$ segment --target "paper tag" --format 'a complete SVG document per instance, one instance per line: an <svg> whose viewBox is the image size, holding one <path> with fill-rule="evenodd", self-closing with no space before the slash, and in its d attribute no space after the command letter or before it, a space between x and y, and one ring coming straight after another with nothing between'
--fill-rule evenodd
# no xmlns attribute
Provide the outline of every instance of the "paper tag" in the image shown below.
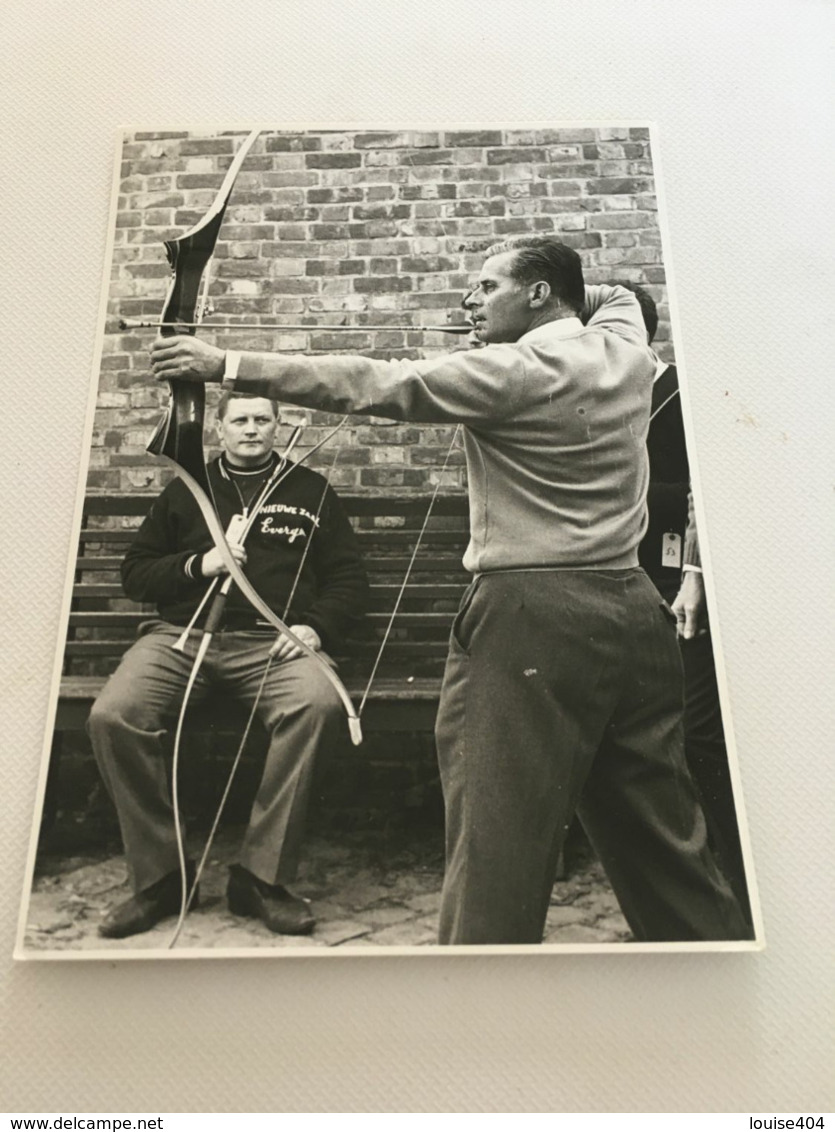
<svg viewBox="0 0 835 1132"><path fill-rule="evenodd" d="M682 563L682 540L680 535L675 532L666 532L663 537L661 562L662 566L670 568L680 568Z"/></svg>
<svg viewBox="0 0 835 1132"><path fill-rule="evenodd" d="M240 514L234 514L231 518L225 534L228 543L238 543L243 535L246 525L246 520L244 516Z"/></svg>

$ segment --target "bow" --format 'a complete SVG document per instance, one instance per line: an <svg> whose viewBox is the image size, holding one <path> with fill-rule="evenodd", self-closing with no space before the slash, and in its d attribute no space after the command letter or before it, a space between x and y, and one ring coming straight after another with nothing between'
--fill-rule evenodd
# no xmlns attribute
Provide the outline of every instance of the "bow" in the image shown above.
<svg viewBox="0 0 835 1132"><path fill-rule="evenodd" d="M200 300L205 297L209 267L230 196L239 171L259 132L255 129L248 136L235 155L213 204L201 220L181 236L164 242L172 277L162 313L160 331L163 336L172 336L180 326L184 332L193 335L205 305ZM205 410L205 390L200 384L186 381L170 382L171 394L166 412L148 445L148 452L166 458L188 473L206 495L211 496L203 452L203 425Z"/></svg>
<svg viewBox="0 0 835 1132"><path fill-rule="evenodd" d="M171 394L167 411L148 445L148 451L170 462L194 498L227 571L242 593L265 620L319 665L337 693L346 711L352 741L356 746L363 741L360 722L349 695L334 671L319 654L298 638L257 593L232 555L214 505L203 452L203 425L205 410L205 389L201 383L177 380L170 382ZM209 265L236 177L259 132L255 130L250 133L236 153L214 202L204 217L181 237L165 241L166 253L173 275L161 318L163 336L171 336L179 326L192 335L196 329L201 286L205 294Z"/></svg>
<svg viewBox="0 0 835 1132"><path fill-rule="evenodd" d="M177 380L169 382L171 391L167 409L148 446L148 451L170 463L193 497L230 577L264 619L318 664L337 693L345 709L352 741L357 746L363 741L360 721L349 695L333 669L279 618L253 587L233 557L214 503L203 451L203 431L205 411L205 389L201 383ZM166 337L182 331L193 335L205 308L209 266L236 177L259 132L255 130L249 134L235 155L213 204L202 219L179 238L165 241L166 254L173 274L160 321L160 333ZM228 586L224 586L214 599L183 695L175 736L172 775L172 801L182 884L180 915L169 948L175 945L191 903L254 716L253 708L202 858L190 889L187 880L185 853L179 817L178 782L178 762L180 742L187 706L215 627L219 621Z"/></svg>

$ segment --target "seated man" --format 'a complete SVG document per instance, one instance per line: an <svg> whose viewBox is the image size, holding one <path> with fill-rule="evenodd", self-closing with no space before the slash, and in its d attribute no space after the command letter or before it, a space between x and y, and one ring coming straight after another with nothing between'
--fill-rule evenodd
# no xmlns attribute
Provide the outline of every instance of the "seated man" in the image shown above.
<svg viewBox="0 0 835 1132"><path fill-rule="evenodd" d="M179 850L163 752L166 729L178 714L202 633L190 626L212 579L227 573L194 499L180 480L172 481L153 504L123 562L122 581L129 599L156 603L159 616L146 622L93 707L88 726L97 762L118 814L134 896L110 911L98 930L104 937L119 938L146 931L181 907ZM366 609L367 585L350 522L324 477L273 452L278 419L278 404L263 397L235 393L222 395L217 412L217 430L224 452L210 464L208 475L222 524L229 531L230 547L257 590L296 636L315 651L333 648ZM256 710L270 737L266 762L237 865L230 872L228 903L234 913L259 917L272 932L306 934L315 924L307 903L287 890L296 873L316 758L339 737L343 712L336 692L319 665L286 636L278 637L233 586L192 690L190 703L223 692ZM234 530L251 517L257 511L243 542L235 540Z"/></svg>

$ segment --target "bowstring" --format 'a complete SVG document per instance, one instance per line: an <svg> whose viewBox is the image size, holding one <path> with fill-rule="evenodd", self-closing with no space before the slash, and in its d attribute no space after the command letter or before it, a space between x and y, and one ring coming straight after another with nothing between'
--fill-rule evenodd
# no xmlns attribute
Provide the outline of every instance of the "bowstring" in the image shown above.
<svg viewBox="0 0 835 1132"><path fill-rule="evenodd" d="M184 841L179 808L179 758L183 726L190 698L201 666L211 640L211 634L204 633L195 655L178 716L172 756L172 801L176 843L180 876L181 904L177 923L168 947L173 948L183 926L187 912L196 891L196 882L189 891ZM254 130L244 142L227 173L208 215L212 213L221 199L227 202L239 170L246 154L257 136ZM197 307L195 311L197 326L203 320L210 275L215 256L216 240L204 269ZM213 509L217 512L217 504L208 474L204 476L208 487L208 497ZM195 620L213 589L216 582L212 582L208 587L195 616ZM181 642L184 649L185 631L174 646Z"/></svg>
<svg viewBox="0 0 835 1132"><path fill-rule="evenodd" d="M183 697L175 735L172 763L172 803L174 807L175 834L181 878L181 903L179 916L168 947L173 948L179 936L198 887L203 868L233 780L252 722L250 717L230 775L205 849L191 886L188 885L186 856L179 813L179 759L182 733L187 708L196 679L212 638L212 634L204 630ZM279 462L261 490L239 541L244 541L267 497L286 477L290 469L286 467L288 455L299 435L295 430ZM182 652L192 628L209 598L216 588L219 576L216 576L208 586L195 614L179 639L172 647ZM221 593L232 578L228 576Z"/></svg>
<svg viewBox="0 0 835 1132"><path fill-rule="evenodd" d="M185 235L193 231L215 213L220 205L226 207L239 171L248 152L260 131L253 129L239 148L225 176L220 189L208 213L191 229ZM205 314L206 300L217 241L204 268L198 305L195 309L197 321L190 325L199 326ZM181 733L182 725L191 691L208 644L196 656L184 696L178 721L177 736ZM188 632L196 620L216 585L216 578L208 587L191 622L174 646L183 648ZM217 505L209 476L205 476L208 489L208 497L216 513ZM172 771L176 769L179 744L175 739L174 756ZM175 808L175 826L179 826L179 815ZM180 856L184 857L183 849L178 840L178 849ZM185 871L183 867L182 876L185 889ZM176 777L172 794L176 791Z"/></svg>
<svg viewBox="0 0 835 1132"><path fill-rule="evenodd" d="M342 448L341 444L336 450L332 461L327 473L324 478L325 482L315 516L310 538L305 545L302 557L294 579L290 594L283 613L282 620L286 621L298 584L304 566L315 534L318 529L319 521L326 496L330 486L331 476L335 467ZM347 415L340 424L340 430L347 419Z"/></svg>
<svg viewBox="0 0 835 1132"><path fill-rule="evenodd" d="M239 765L254 721L257 707L270 670L271 657L267 660L253 706L248 718L217 810L199 862L195 871L194 880L182 905L178 920L168 946L170 950L175 946L194 898L220 822ZM185 873L185 857L181 849L181 867Z"/></svg>
<svg viewBox="0 0 835 1132"><path fill-rule="evenodd" d="M356 716L361 716L394 624L424 534L427 528L452 452L461 429L460 421L456 426L442 466L441 473L432 495L402 583L399 590L391 617L390 617ZM263 689L272 661L272 655L267 661L257 695L244 732L244 737L240 746L210 834L210 839L201 859L201 870L209 851L209 847L218 823L252 723L259 698ZM187 910L195 894L199 878L199 870L195 875L195 880L190 892L186 896L187 880L185 857L181 839L178 813L175 805L175 825L178 831L178 849L182 882L183 899L180 918L169 947L173 947L183 925ZM181 732L189 690L196 678L198 663L195 663L181 711L177 732L178 738ZM347 415L334 430L307 455L310 455L323 445L328 439L342 428L347 419ZM291 598L294 594L310 542L308 542L292 587ZM327 483L320 502L320 511L327 489ZM406 153L408 163L414 170L414 164ZM331 467L335 466L338 450ZM442 218L440 226L444 227ZM445 231L445 237L449 238Z"/></svg>
<svg viewBox="0 0 835 1132"><path fill-rule="evenodd" d="M446 455L420 530L414 545L410 559L396 598L392 613L389 619L358 709L358 715L361 717L380 663L386 647L416 559L422 539L425 533L453 451L462 426L459 422L455 427Z"/></svg>
<svg viewBox="0 0 835 1132"><path fill-rule="evenodd" d="M168 946L173 947L184 922L188 907L193 897L196 886L189 892L185 848L179 808L179 752L183 727L190 696L196 682L199 670L211 639L209 634L204 634L195 656L184 693L176 727L172 763L172 785L171 790L176 844L181 884L181 899L180 910L175 932Z"/></svg>
<svg viewBox="0 0 835 1132"><path fill-rule="evenodd" d="M357 713L361 717L397 615L424 535L428 527L429 521L453 451L462 427L460 422L455 425L451 440L445 456L439 477L431 496L423 522L416 541L402 582L397 595L392 613L388 621L380 647L376 655ZM439 214L439 220L445 239L449 239L449 233L446 231L443 218ZM410 167L414 170L415 166L406 150L405 156Z"/></svg>
<svg viewBox="0 0 835 1132"><path fill-rule="evenodd" d="M180 739L190 696L196 681L199 670L213 634L204 632L189 677L178 718L172 764L172 799L181 881L181 909L176 931L169 946L173 946L184 922L186 911L194 896L197 884L196 879L191 892L187 893L188 884L187 871L181 825L179 818L178 779ZM235 181L247 153L258 136L259 130L252 130L239 149L227 172L220 190L208 214L196 227L215 215L219 208L226 208ZM208 280L215 248L204 269L201 311L197 314L200 321L205 313L205 301L208 291ZM208 490L207 501L216 514L217 507L211 485L206 475ZM344 421L307 454L311 455L342 427ZM349 721L354 742L360 741L355 737L350 710L351 706L346 694L346 705L349 709ZM181 475L185 474L185 469L177 465ZM205 604L210 586L201 605ZM359 735L359 721L357 716L356 723ZM262 681L269 670L268 663ZM190 229L187 235L196 229Z"/></svg>

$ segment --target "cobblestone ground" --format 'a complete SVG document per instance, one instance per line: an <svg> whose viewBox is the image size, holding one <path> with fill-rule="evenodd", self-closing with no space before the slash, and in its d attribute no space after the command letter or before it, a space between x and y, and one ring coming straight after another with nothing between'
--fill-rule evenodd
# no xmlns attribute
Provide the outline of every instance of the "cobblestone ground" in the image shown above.
<svg viewBox="0 0 835 1132"><path fill-rule="evenodd" d="M409 831L317 834L309 838L305 859L294 891L310 900L318 922L313 934L303 939L272 935L259 921L239 918L229 913L224 899L228 865L233 859L239 835L235 830L220 834L201 882L201 905L190 913L178 940L177 948L226 949L277 949L302 946L316 948L401 946L420 947L435 944L443 867L443 847L438 831ZM25 945L27 950L161 950L169 946L175 920L166 920L151 931L121 941L103 940L97 934L97 925L109 906L129 896L122 857L102 853L72 856L42 856L30 901ZM569 876L555 884L547 919L545 941L550 944L624 942L631 936L598 862L584 849L573 862Z"/></svg>

